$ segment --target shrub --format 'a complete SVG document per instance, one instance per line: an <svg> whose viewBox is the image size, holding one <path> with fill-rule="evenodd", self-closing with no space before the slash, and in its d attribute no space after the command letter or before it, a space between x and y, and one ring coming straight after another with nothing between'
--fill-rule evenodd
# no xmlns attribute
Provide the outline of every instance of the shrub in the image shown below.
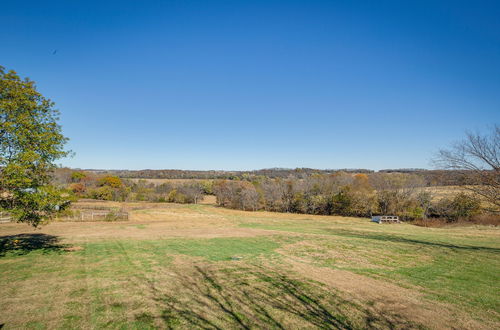
<svg viewBox="0 0 500 330"><path fill-rule="evenodd" d="M349 187L343 187L338 193L333 196L332 200L331 213L334 214L343 215L347 216L352 215L353 200Z"/></svg>
<svg viewBox="0 0 500 330"><path fill-rule="evenodd" d="M213 193L213 181L209 180L204 180L201 185L204 193L210 195L214 194Z"/></svg>
<svg viewBox="0 0 500 330"><path fill-rule="evenodd" d="M374 194L370 192L352 192L352 200L351 211L352 215L357 216L367 217L371 216L376 207L376 199Z"/></svg>
<svg viewBox="0 0 500 330"><path fill-rule="evenodd" d="M110 222L119 220L119 216L113 211L111 211L105 215L104 221L108 221Z"/></svg>
<svg viewBox="0 0 500 330"><path fill-rule="evenodd" d="M72 173L71 174L71 182L77 183L80 182L88 176L83 172L79 171L77 171Z"/></svg>
<svg viewBox="0 0 500 330"><path fill-rule="evenodd" d="M479 199L475 197L468 195L464 193L460 193L454 198L452 203L454 214L457 218L469 218L472 216L479 214L481 203Z"/></svg>
<svg viewBox="0 0 500 330"><path fill-rule="evenodd" d="M73 193L77 195L81 195L84 194L86 189L84 185L80 183L74 183L69 186L69 190L73 192Z"/></svg>
<svg viewBox="0 0 500 330"><path fill-rule="evenodd" d="M445 218L451 221L455 221L459 219L468 219L471 217L480 213L481 204L480 200L470 195L464 193L460 193L452 199L442 199L432 207L432 215Z"/></svg>
<svg viewBox="0 0 500 330"><path fill-rule="evenodd" d="M119 188L123 186L123 182L122 181L119 177L115 176L107 176L100 178L98 181L98 185L101 186L108 186L114 188Z"/></svg>
<svg viewBox="0 0 500 330"><path fill-rule="evenodd" d="M177 197L177 193L178 194L176 189L174 189L170 191L167 196L166 199L167 202L176 202Z"/></svg>
<svg viewBox="0 0 500 330"><path fill-rule="evenodd" d="M113 189L109 186L103 186L98 188L92 189L88 192L88 197L93 199L104 200L112 200L113 198Z"/></svg>
<svg viewBox="0 0 500 330"><path fill-rule="evenodd" d="M419 206L415 206L417 207L411 208L409 209L406 215L406 218L411 219L421 219L425 217L425 212L423 208Z"/></svg>

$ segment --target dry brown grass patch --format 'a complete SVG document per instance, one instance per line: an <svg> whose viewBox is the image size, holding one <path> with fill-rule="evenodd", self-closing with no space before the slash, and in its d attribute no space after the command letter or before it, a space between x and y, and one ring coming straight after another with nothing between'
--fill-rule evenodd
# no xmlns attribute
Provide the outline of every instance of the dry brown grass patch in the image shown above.
<svg viewBox="0 0 500 330"><path fill-rule="evenodd" d="M471 319L469 315L462 310L450 305L426 300L423 294L417 291L401 287L382 280L375 279L345 271L313 266L313 265L291 260L288 260L293 270L308 278L321 282L344 293L351 299L369 307L373 313L385 315L389 318L396 316L403 318L432 329L442 329L446 328L461 329L489 329L490 325L481 324Z"/></svg>

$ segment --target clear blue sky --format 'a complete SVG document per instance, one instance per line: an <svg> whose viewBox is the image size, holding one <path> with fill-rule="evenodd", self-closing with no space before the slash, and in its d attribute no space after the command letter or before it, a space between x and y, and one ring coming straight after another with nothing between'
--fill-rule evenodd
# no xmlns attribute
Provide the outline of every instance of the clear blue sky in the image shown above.
<svg viewBox="0 0 500 330"><path fill-rule="evenodd" d="M75 157L61 161L65 166L86 168L166 169L252 169L272 167L371 168L429 167L429 160L437 149L459 139L466 129L481 130L500 121L500 1L123 1L88 1L3 1L0 12L0 64L36 81L40 90L55 102L60 112L64 132L70 139L69 147L76 152Z"/></svg>

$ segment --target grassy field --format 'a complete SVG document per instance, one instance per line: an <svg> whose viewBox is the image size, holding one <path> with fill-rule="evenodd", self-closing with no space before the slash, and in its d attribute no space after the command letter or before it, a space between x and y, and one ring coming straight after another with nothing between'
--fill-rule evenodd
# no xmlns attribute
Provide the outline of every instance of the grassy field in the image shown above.
<svg viewBox="0 0 500 330"><path fill-rule="evenodd" d="M419 190L431 193L434 200L439 200L443 198L447 198L451 199L460 193L470 193L468 190L463 187L459 186L433 186L429 187L424 187Z"/></svg>
<svg viewBox="0 0 500 330"><path fill-rule="evenodd" d="M366 219L226 210L210 205L187 205L130 203L118 205L130 211L130 222L54 222L38 230L19 224L0 224L0 327L44 329L49 328L128 328L132 329L165 328L316 328L433 328L491 329L500 327L499 273L500 269L500 229L492 227L423 228L410 225L378 225Z"/></svg>

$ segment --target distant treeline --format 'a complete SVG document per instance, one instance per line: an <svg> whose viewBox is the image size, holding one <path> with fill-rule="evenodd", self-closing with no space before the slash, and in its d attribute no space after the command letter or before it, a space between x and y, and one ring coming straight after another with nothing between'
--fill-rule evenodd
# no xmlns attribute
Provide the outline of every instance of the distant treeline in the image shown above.
<svg viewBox="0 0 500 330"><path fill-rule="evenodd" d="M367 217L376 214L397 215L406 220L434 217L450 219L468 218L481 212L481 200L463 193L448 199L435 200L430 192L421 189L429 185L427 180L440 171L416 171L409 173L403 173L391 171L362 173L350 173L343 171L335 171L331 173L312 173L298 178L290 175L285 178L260 175L244 175L223 179L211 178L204 180L197 179L176 181L174 180L156 184L143 179L136 180L121 178L108 172L80 171L65 168L56 170L53 177L54 184L66 189L68 193L76 198L89 198L102 200L197 203L206 195L216 195L218 205L229 208L255 211L259 210L326 215L361 216ZM269 173L291 173L276 168Z"/></svg>
<svg viewBox="0 0 500 330"><path fill-rule="evenodd" d="M305 179L314 175L322 174L326 175L338 173L365 174L375 173L375 171L366 169L323 169L301 168L292 169L278 168L270 168L251 171L219 171L215 170L205 171L183 170L85 170L85 172L93 173L101 175L110 175L122 178L157 179L200 179L207 180L214 179L237 180L258 180L263 178L300 179ZM409 173L421 176L426 186L441 186L460 185L469 184L464 181L464 176L457 171L447 170L404 169L385 169L377 172L380 173Z"/></svg>
<svg viewBox="0 0 500 330"><path fill-rule="evenodd" d="M376 214L391 215L396 215L405 220L421 219L431 217L445 218L451 221L459 219L466 219L481 213L481 203L479 199L464 193L460 193L450 198L434 199L432 193L422 189L425 185L423 177L412 173L375 173L367 174L361 173L353 174L342 172L328 175L322 174L313 175L305 179L278 179L266 178L262 180L247 181L243 180L215 180L212 189L217 198L218 205L229 208L254 211L258 210L325 215L357 216L366 217Z"/></svg>
<svg viewBox="0 0 500 330"><path fill-rule="evenodd" d="M293 169L279 168L272 168L249 171L231 171L215 170L201 171L195 170L176 170L172 169L158 170L86 170L84 171L110 175L114 175L123 178L161 179L226 179L230 180L235 179L243 179L251 177L286 178L305 178L314 174L332 174L340 171L350 173L372 173L372 170L362 169L322 169L300 168Z"/></svg>
<svg viewBox="0 0 500 330"><path fill-rule="evenodd" d="M145 180L134 180L121 178L117 176L103 173L97 173L88 171L74 170L66 168L60 168L55 171L52 178L52 183L60 188L65 189L67 194L74 199L85 198L101 200L126 201L170 202L181 203L196 203L200 201L205 194L211 194L211 189L212 181L208 180L201 182L197 182L193 180L187 180L186 182L172 183L171 182L159 184L150 183Z"/></svg>

